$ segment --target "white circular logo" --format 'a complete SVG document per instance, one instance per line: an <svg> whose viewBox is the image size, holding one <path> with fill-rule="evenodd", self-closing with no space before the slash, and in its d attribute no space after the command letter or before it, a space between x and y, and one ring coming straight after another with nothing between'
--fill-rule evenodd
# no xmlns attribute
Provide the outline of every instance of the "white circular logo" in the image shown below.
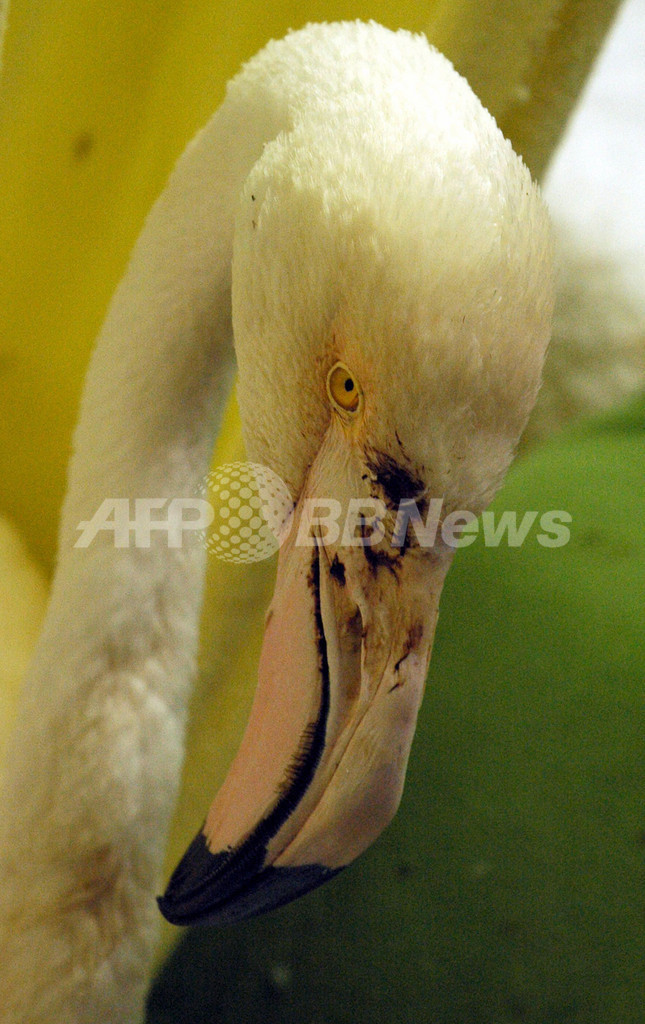
<svg viewBox="0 0 645 1024"><path fill-rule="evenodd" d="M249 563L263 560L272 556L286 539L292 524L293 501L285 482L270 468L251 462L226 463L208 474L205 478L201 493L212 505L214 516L208 532L204 531L202 538L207 550L225 561L236 563Z"/></svg>

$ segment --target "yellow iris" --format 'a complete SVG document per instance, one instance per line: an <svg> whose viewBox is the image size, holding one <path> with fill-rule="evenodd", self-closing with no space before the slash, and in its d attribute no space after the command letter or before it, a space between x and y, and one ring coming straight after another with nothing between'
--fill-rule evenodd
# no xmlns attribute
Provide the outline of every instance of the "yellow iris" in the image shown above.
<svg viewBox="0 0 645 1024"><path fill-rule="evenodd" d="M339 362L330 370L327 380L327 391L333 407L342 414L349 414L353 416L359 409L361 404L362 392L356 378L348 367Z"/></svg>

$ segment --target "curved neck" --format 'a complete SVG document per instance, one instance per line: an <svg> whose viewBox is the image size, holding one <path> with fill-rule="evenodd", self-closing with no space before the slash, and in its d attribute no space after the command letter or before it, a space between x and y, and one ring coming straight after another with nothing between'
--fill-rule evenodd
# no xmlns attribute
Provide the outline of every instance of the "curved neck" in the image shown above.
<svg viewBox="0 0 645 1024"><path fill-rule="evenodd" d="M197 640L206 553L197 544L169 547L167 534L153 535L150 546L115 545L115 534L102 530L87 547L77 547L79 523L91 520L105 499L135 500L193 497L209 467L214 437L234 366L230 306L230 272L235 205L243 181L265 143L280 127L277 113L238 97L227 102L184 154L148 219L109 310L89 367L61 521L59 560L44 628L26 684L0 806L0 983L6 1019L32 1024L133 1024L140 1016L157 926L156 892L167 830L183 759L184 725Z"/></svg>

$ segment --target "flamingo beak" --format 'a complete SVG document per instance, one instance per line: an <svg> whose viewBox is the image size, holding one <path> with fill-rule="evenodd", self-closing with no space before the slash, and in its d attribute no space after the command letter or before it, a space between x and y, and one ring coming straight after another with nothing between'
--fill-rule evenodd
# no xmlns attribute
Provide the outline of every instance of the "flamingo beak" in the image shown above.
<svg viewBox="0 0 645 1024"><path fill-rule="evenodd" d="M163 915L174 924L225 923L252 916L289 902L333 876L370 845L391 820L399 804L418 711L422 699L443 582L450 555L416 547L379 549L366 545L335 546L313 536L309 545L297 542L301 531L293 529L280 551L275 592L267 616L259 669L259 681L247 729L236 757L201 829L176 869L159 904ZM302 513L302 497L295 511L296 526Z"/></svg>

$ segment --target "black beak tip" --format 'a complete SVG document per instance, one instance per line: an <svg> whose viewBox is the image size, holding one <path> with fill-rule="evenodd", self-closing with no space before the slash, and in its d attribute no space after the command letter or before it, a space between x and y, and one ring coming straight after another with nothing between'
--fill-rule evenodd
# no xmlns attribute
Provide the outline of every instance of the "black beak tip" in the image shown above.
<svg viewBox="0 0 645 1024"><path fill-rule="evenodd" d="M263 867L266 849L257 849L250 855L239 857L240 851L228 850L213 855L208 848L205 836L200 831L193 841L172 876L165 893L157 899L160 911L169 922L176 925L215 924L227 924L255 916L279 907L318 887L339 873L341 868L334 869L315 864L290 867Z"/></svg>

